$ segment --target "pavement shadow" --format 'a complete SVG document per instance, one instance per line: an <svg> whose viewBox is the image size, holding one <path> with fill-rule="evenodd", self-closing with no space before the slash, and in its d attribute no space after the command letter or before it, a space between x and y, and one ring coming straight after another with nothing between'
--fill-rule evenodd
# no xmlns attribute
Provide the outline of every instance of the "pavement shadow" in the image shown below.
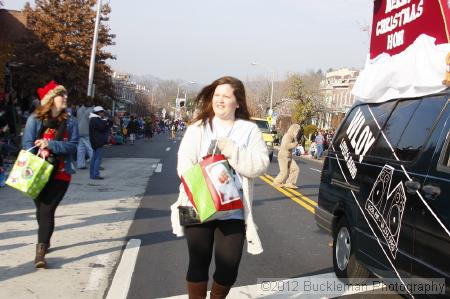
<svg viewBox="0 0 450 299"><path fill-rule="evenodd" d="M317 198L318 197L318 193L314 193L308 194L310 193L306 194L302 193L303 195L309 198Z"/></svg>
<svg viewBox="0 0 450 299"><path fill-rule="evenodd" d="M3 215L5 214L0 214L0 223L4 223L10 221L29 221L31 217L35 215L35 214L34 210L33 212L28 212L12 214Z"/></svg>
<svg viewBox="0 0 450 299"><path fill-rule="evenodd" d="M140 239L141 241L141 247L155 245L153 244L158 244L167 242L176 241L182 240L183 239L176 236L172 233L172 230L167 230L165 231L160 231L142 234L138 234L132 235L127 236L127 240L132 239Z"/></svg>
<svg viewBox="0 0 450 299"><path fill-rule="evenodd" d="M276 198L259 199L255 199L252 204L254 207L257 206L262 206L268 203L273 202L282 201L288 199L287 197L274 197Z"/></svg>
<svg viewBox="0 0 450 299"><path fill-rule="evenodd" d="M320 184L313 184L315 185L309 184L311 185L299 185L299 188L302 189L309 189L307 188L318 189L320 186Z"/></svg>
<svg viewBox="0 0 450 299"><path fill-rule="evenodd" d="M141 247L145 246L149 246L160 243L174 241L180 239L173 235L171 231L160 231L151 233L133 235L126 238L120 238L92 240L62 246L52 247L50 253L46 257L48 268L44 271L50 271L60 269L66 264L97 256L114 252L122 252L129 239L141 239ZM38 271L34 266L33 259L34 258L31 254L29 261L23 263L12 268L6 267L0 267L0 271L2 274L0 281L5 281ZM103 248L99 250L86 252L80 255L65 258L61 257L52 257L52 253L77 247L105 243L110 243L117 241L124 241L120 245L107 248ZM29 244L15 244L24 246Z"/></svg>
<svg viewBox="0 0 450 299"><path fill-rule="evenodd" d="M15 244L1 245L0 246L0 251L3 251L15 249L26 246L30 245L30 243L19 243Z"/></svg>
<svg viewBox="0 0 450 299"><path fill-rule="evenodd" d="M326 268L315 271L310 272L292 276L291 278L305 277L312 276L334 272L334 269L331 267L327 268Z"/></svg>
<svg viewBox="0 0 450 299"><path fill-rule="evenodd" d="M113 208L109 210L112 210L120 211L121 212L113 214L109 213L106 214L74 219L80 222L70 224L60 225L56 222L55 227L55 232L59 231L85 227L92 225L102 224L115 223L128 220L137 219L148 219L155 218L166 217L170 215L170 211L153 209L149 208L142 208L137 211L135 219L135 208ZM8 231L0 233L0 239L4 240L5 239L30 236L36 234L37 226L37 222L35 228L31 230L17 231Z"/></svg>

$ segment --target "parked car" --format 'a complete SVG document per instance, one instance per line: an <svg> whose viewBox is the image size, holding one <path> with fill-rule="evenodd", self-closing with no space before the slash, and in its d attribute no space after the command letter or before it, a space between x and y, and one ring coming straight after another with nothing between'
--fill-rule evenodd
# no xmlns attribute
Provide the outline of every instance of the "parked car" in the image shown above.
<svg viewBox="0 0 450 299"><path fill-rule="evenodd" d="M274 142L277 135L277 131L271 131L271 129L269 123L266 119L253 117L250 119L255 122L261 131L263 136L263 138L266 143L269 153L269 158L271 162L273 160L274 146Z"/></svg>
<svg viewBox="0 0 450 299"><path fill-rule="evenodd" d="M348 278L352 282L362 282L371 274L384 278L445 278L447 295L450 295L450 239L449 235L450 219L450 163L449 159L450 145L450 89L444 92L417 98L392 100L381 103L358 103L353 106L341 124L325 157L315 217L317 225L329 231L333 238L333 264L336 275L340 278Z"/></svg>

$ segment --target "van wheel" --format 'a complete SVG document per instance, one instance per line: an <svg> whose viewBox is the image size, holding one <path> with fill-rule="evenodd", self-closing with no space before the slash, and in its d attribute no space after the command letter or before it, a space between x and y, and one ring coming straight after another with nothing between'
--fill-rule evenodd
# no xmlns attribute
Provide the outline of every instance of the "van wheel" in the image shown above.
<svg viewBox="0 0 450 299"><path fill-rule="evenodd" d="M354 247L353 237L351 233L352 230L345 217L342 217L339 221L333 236L333 265L336 276L341 280L353 284L361 284L367 281L370 273L356 258L354 252L355 248Z"/></svg>
<svg viewBox="0 0 450 299"><path fill-rule="evenodd" d="M273 152L269 154L269 161L272 162L273 158L273 154L274 156Z"/></svg>

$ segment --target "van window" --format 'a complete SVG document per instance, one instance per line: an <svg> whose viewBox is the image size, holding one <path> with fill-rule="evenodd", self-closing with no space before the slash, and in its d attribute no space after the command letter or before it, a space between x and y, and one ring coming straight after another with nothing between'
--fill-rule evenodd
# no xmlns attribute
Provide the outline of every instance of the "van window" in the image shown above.
<svg viewBox="0 0 450 299"><path fill-rule="evenodd" d="M435 122L447 100L447 96L438 96L430 98L426 98L421 101L413 116L411 118L398 143L395 147L396 153L400 160L407 161L413 160L422 148L430 133Z"/></svg>
<svg viewBox="0 0 450 299"><path fill-rule="evenodd" d="M393 148L398 144L399 140L407 125L411 117L414 113L419 105L421 100L406 100L402 101L399 101L396 107L392 113L389 119L385 125L382 129ZM375 156L379 156L390 159L395 159L392 155L392 151L389 145L386 141L382 134L379 134L370 154L370 155Z"/></svg>
<svg viewBox="0 0 450 299"><path fill-rule="evenodd" d="M396 103L396 101L390 101L385 103L377 104L370 104L369 107L379 126L383 127L390 114Z"/></svg>
<svg viewBox="0 0 450 299"><path fill-rule="evenodd" d="M450 130L446 135L446 139L443 150L443 156L439 159L438 166L438 170L449 172L450 172Z"/></svg>
<svg viewBox="0 0 450 299"><path fill-rule="evenodd" d="M378 128L375 123L374 118L380 127L382 127L388 118L392 110L396 103L396 101L388 101L390 102L368 104L360 105L356 106L351 110L342 126L334 139L334 144L335 149L339 149L339 146L342 140L347 134L347 129L354 118L358 110L360 110L364 117L365 124L369 125L373 132L376 132L375 137L379 129Z"/></svg>

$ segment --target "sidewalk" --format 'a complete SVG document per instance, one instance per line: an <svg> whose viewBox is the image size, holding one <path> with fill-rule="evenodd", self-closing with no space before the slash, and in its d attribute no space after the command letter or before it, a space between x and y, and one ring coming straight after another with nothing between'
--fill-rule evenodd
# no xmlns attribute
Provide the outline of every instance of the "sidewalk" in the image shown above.
<svg viewBox="0 0 450 299"><path fill-rule="evenodd" d="M102 173L104 181L90 181L88 170L77 170L66 196L56 211L56 224L51 245L51 252L47 255L48 269L34 269L35 244L37 240L37 227L34 204L31 199L8 187L0 188L0 272L0 298L103 298L112 272L119 261L125 238L150 177L156 167L158 159L136 158L104 158L102 165L106 168Z"/></svg>

